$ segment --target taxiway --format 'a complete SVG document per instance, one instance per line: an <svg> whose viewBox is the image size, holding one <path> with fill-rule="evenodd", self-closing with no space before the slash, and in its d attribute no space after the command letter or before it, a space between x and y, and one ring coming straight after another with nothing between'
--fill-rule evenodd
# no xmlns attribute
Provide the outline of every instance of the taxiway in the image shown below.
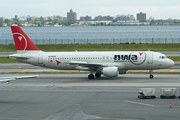
<svg viewBox="0 0 180 120"><path fill-rule="evenodd" d="M4 82L0 82L0 119L3 120L132 120L153 119L157 120L161 119L165 120L174 119L179 119L180 100L179 98L173 99L162 99L158 98L154 99L138 99L138 88L147 87L151 87L156 88L156 97L160 96L160 87L168 87L180 89L179 75L153 75L156 76L152 79L149 79L149 75L136 75L132 74L120 75L119 77L115 78L102 77L97 79L91 80L87 79L87 74L43 74L45 75L40 75L40 77L36 79L20 79L16 81L13 81L8 84ZM172 104L172 108L169 108L170 101ZM176 94L178 97L180 94L178 91ZM7 74L6 76L17 76Z"/></svg>

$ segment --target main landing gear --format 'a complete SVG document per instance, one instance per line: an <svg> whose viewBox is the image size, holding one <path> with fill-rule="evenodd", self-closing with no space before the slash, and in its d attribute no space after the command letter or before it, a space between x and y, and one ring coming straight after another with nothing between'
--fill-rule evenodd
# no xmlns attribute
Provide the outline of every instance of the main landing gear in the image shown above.
<svg viewBox="0 0 180 120"><path fill-rule="evenodd" d="M150 74L149 78L150 77L152 79L154 77L152 73L152 70L149 70Z"/></svg>
<svg viewBox="0 0 180 120"><path fill-rule="evenodd" d="M94 79L94 75L93 74L89 74L88 77L88 79Z"/></svg>
<svg viewBox="0 0 180 120"><path fill-rule="evenodd" d="M96 73L95 75L97 79L98 78L102 76L101 75L100 73Z"/></svg>
<svg viewBox="0 0 180 120"><path fill-rule="evenodd" d="M94 79L94 75L92 73L88 75L88 79ZM95 76L97 78L101 77L101 73L96 73Z"/></svg>

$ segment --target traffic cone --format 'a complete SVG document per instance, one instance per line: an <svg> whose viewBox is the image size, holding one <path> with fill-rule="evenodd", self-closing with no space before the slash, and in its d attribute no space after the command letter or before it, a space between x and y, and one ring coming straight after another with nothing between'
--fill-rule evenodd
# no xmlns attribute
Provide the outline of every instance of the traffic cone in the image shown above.
<svg viewBox="0 0 180 120"><path fill-rule="evenodd" d="M172 108L171 101L170 104L169 108Z"/></svg>

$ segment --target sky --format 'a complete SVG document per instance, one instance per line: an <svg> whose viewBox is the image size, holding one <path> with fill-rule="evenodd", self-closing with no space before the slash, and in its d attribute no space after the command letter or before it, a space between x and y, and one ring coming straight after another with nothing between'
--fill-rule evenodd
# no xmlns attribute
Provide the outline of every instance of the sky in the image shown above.
<svg viewBox="0 0 180 120"><path fill-rule="evenodd" d="M41 16L45 17L49 16L58 15L63 17L67 17L67 12L69 12L71 8L73 11L77 13L77 17L79 20L80 16L85 16L87 15L92 17L93 18L96 16L100 15L105 16L109 15L114 17L117 15L125 15L129 14L134 15L135 19L136 18L136 14L141 12L146 13L147 17L147 19L151 16L155 18L156 19L166 19L170 18L175 19L180 19L180 0L27 0L29 1L23 0L0 0L0 17L9 18L14 18L15 15L18 15L18 17L23 16L27 16L27 15L40 17Z"/></svg>

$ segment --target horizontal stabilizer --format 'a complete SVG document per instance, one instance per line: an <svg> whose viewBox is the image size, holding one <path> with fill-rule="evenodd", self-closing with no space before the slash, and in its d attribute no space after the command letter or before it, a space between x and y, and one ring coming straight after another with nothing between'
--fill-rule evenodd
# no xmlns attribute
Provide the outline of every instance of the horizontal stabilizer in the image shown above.
<svg viewBox="0 0 180 120"><path fill-rule="evenodd" d="M29 76L21 76L7 77L0 77L0 82L5 82L12 81L17 79L30 78L36 78L40 76L38 75L33 75Z"/></svg>

